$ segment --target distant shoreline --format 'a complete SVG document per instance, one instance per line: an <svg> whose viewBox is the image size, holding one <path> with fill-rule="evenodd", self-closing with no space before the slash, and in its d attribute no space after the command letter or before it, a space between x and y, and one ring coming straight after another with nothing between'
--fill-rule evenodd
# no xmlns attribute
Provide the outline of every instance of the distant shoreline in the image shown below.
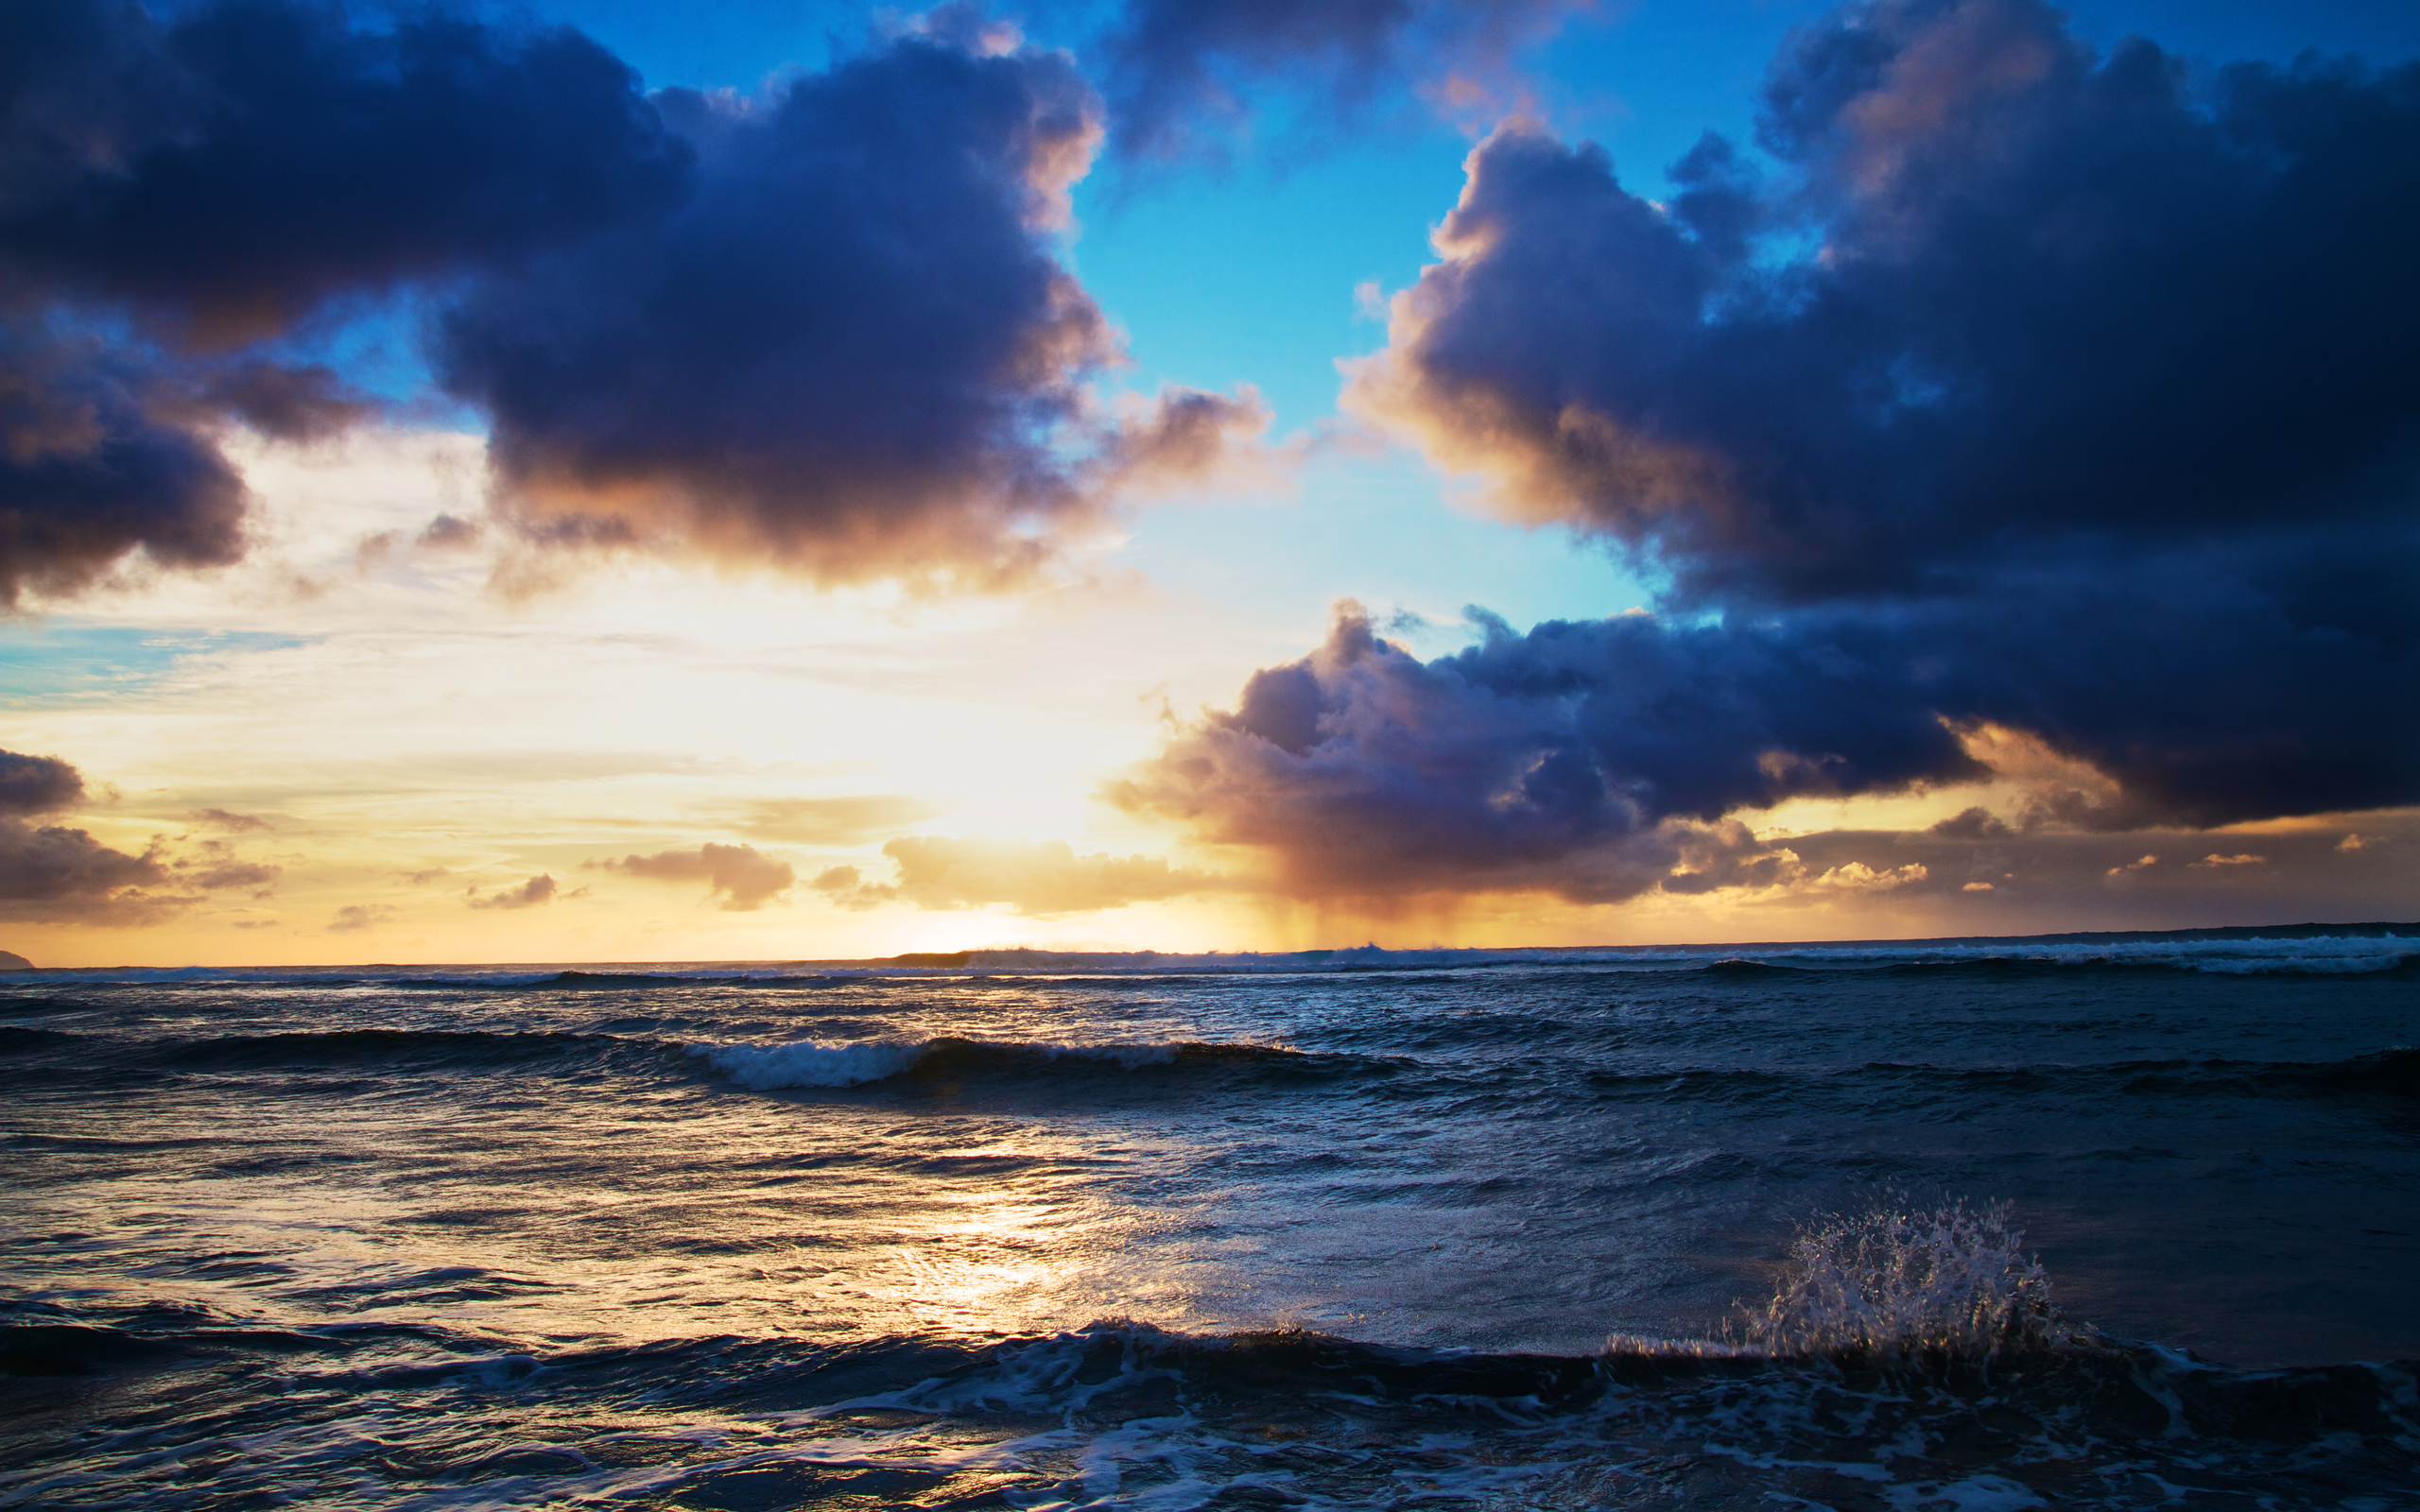
<svg viewBox="0 0 2420 1512"><path fill-rule="evenodd" d="M2220 926L2175 929L1890 938L1844 938L1670 944L1538 946L1447 946L1390 949L1375 945L1286 952L1056 951L1025 946L976 947L955 952L920 952L879 957L414 963L374 962L324 965L38 967L0 951L0 975L84 976L123 972L337 973L364 971L619 972L651 970L817 968L869 970L948 970L1164 962L1172 969L1201 962L1319 964L1400 960L1408 965L1461 956L1477 961L1591 954L1612 957L1841 950L1912 950L1989 947L2420 937L2420 920Z"/></svg>

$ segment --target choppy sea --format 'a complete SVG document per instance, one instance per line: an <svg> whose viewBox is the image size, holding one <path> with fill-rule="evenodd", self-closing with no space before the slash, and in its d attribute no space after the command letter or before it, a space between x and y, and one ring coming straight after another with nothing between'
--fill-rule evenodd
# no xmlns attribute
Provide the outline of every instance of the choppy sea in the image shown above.
<svg viewBox="0 0 2420 1512"><path fill-rule="evenodd" d="M2420 925L1870 945L1184 956L986 953L877 963L14 973L0 988L0 1505L53 1507L1636 1507L2420 1506Z"/></svg>

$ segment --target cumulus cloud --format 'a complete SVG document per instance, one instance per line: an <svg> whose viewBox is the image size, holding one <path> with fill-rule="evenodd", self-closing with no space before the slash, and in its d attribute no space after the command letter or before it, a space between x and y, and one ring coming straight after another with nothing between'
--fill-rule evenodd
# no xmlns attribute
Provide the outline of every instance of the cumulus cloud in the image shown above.
<svg viewBox="0 0 2420 1512"><path fill-rule="evenodd" d="M1876 615L1849 609L1689 623L1647 614L1541 625L1525 634L1484 615L1479 644L1425 663L1376 634L1365 614L1346 605L1326 644L1302 661L1255 673L1233 710L1213 710L1179 730L1155 757L1104 787L1105 798L1132 814L1177 822L1199 840L1253 848L1274 859L1281 886L1308 895L1540 888L1578 901L1616 901L1657 886L1680 892L1770 882L1772 864L1734 817L1798 797L1840 798L1950 786L1990 778L1991 725L2032 728L2111 774L2104 793L2059 790L2025 816L2026 827L2122 832L2158 825L2203 825L2409 801L2416 778L2379 730L2399 717L2362 698L2364 666L2340 664L2355 648L2325 642L2248 683L2267 627L2209 617L2171 642L2177 621L2080 603L2041 624L1999 625L1961 606ZM1987 843L2016 832L1988 811L1969 810L1935 827L1945 839ZM2132 647L2133 662L2114 665L2101 648L2109 639Z"/></svg>
<svg viewBox="0 0 2420 1512"><path fill-rule="evenodd" d="M1756 153L1709 137L1671 171L1679 192L1655 204L1623 187L1605 153L1513 124L1478 146L1432 267L1392 302L1389 347L1352 370L1347 403L1446 467L1476 475L1506 512L1627 550L1668 584L1656 614L1515 630L1484 615L1480 645L1425 664L1377 639L1357 611L1309 658L1255 674L1233 710L1209 712L1107 793L1117 804L1269 855L1284 885L1307 893L1533 887L1591 900L1788 870L1725 825L1793 797L1888 794L2040 768L2006 816L1975 809L1937 827L1941 843L1983 848L2032 833L2197 828L2420 802L2420 708L2375 690L2420 684L2420 372L2407 361L2420 320L2420 70L2317 60L2196 72L2138 40L2098 58L2034 0L1928 0L1851 7L1797 34L1774 61ZM1907 864L1848 857L1881 877Z"/></svg>
<svg viewBox="0 0 2420 1512"><path fill-rule="evenodd" d="M502 888L481 897L475 887L466 899L469 908L484 910L516 910L546 905L558 896L558 885L549 873L530 876L519 885Z"/></svg>
<svg viewBox="0 0 2420 1512"><path fill-rule="evenodd" d="M1862 661L1841 647L1719 627L1677 631L1648 616L1543 626L1525 637L1493 621L1480 646L1425 664L1377 635L1358 606L1344 605L1327 644L1303 661L1254 674L1234 712L1213 712L1178 734L1157 757L1103 789L1111 802L1135 815L1177 820L1207 842L1257 848L1278 858L1281 885L1296 892L1369 894L1538 887L1582 902L1626 899L1677 874L1689 891L1738 884L1772 867L1743 829L1720 822L1733 810L1794 797L1896 789L1979 775L1956 736L1927 705L1916 668Z"/></svg>
<svg viewBox="0 0 2420 1512"><path fill-rule="evenodd" d="M1566 13L1590 8L1587 0L1128 0L1098 44L1113 109L1115 148L1129 158L1163 161L1191 155L1223 156L1228 141L1253 121L1255 101L1265 104L1272 89L1314 99L1324 119L1364 104L1385 83L1409 78L1451 108L1500 91L1508 81L1506 63L1514 47L1551 30Z"/></svg>
<svg viewBox="0 0 2420 1512"><path fill-rule="evenodd" d="M1445 257L1394 301L1389 349L1357 369L1350 402L1448 466L1477 473L1516 517L1565 524L1647 553L1690 593L1792 601L1976 582L2010 560L2059 570L2085 546L2167 545L2180 532L2385 533L2408 569L2411 429L2420 379L2400 356L2420 335L2420 304L2402 270L2420 259L2420 64L2376 72L2351 60L2231 65L2205 78L2140 39L2099 59L2036 0L1912 0L1850 8L1798 34L1772 65L1760 136L1772 168L1711 137L1672 169L1682 192L1659 206L1622 187L1605 152L1514 124L1482 143L1437 245ZM2372 596L2391 574L2354 574L2354 593Z"/></svg>
<svg viewBox="0 0 2420 1512"><path fill-rule="evenodd" d="M666 550L787 570L828 583L881 576L977 588L1015 581L1099 520L1105 493L1141 472L1206 464L1229 431L1253 431L1253 402L1176 391L1138 417L1097 415L1083 387L1119 355L1105 318L1054 252L1069 186L1086 171L1100 132L1098 102L1065 56L926 30L747 99L666 90L657 109L699 156L695 193L667 218L633 223L481 284L441 318L437 355L447 387L491 413L491 455L507 513L526 541L543 546Z"/></svg>
<svg viewBox="0 0 2420 1512"><path fill-rule="evenodd" d="M5 270L0 270L0 609L15 608L25 592L68 593L87 586L138 547L158 564L186 569L224 565L243 553L245 499L241 480L209 436L175 419L176 381L88 336L57 331L14 314L6 305Z"/></svg>
<svg viewBox="0 0 2420 1512"><path fill-rule="evenodd" d="M1096 911L1223 888L1227 880L1173 867L1162 858L1101 853L1079 856L1066 842L903 835L882 847L897 870L895 882L866 885L857 867L835 867L817 876L811 886L843 906L869 907L895 901L936 911L1004 904L1021 914L1045 917Z"/></svg>
<svg viewBox="0 0 2420 1512"><path fill-rule="evenodd" d="M134 552L171 569L222 565L244 554L246 496L218 442L230 425L302 440L354 422L373 404L307 352L376 300L399 293L430 310L431 364L451 395L487 410L497 519L526 554L514 571L542 579L565 549L646 549L792 571L822 582L878 577L981 588L1013 582L1102 522L1116 498L1253 451L1268 415L1254 398L1172 390L1126 413L1104 408L1089 386L1121 357L1105 318L1056 255L1069 186L1086 171L1101 129L1100 104L1065 56L1018 46L961 15L912 27L823 73L786 78L754 96L642 91L628 66L576 30L435 8L357 16L323 0L213 0L162 13L112 0L31 0L0 17L0 601L83 589ZM419 533L426 549L469 545L479 527L449 514Z"/></svg>
<svg viewBox="0 0 2420 1512"><path fill-rule="evenodd" d="M727 911L753 911L784 897L796 882L792 866L764 855L752 846L708 843L695 850L668 850L650 855L629 854L619 859L594 860L583 864L586 868L665 882L707 882L709 899L721 898L720 907Z"/></svg>
<svg viewBox="0 0 2420 1512"><path fill-rule="evenodd" d="M72 593L135 550L169 568L223 565L244 552L244 492L216 437L230 421L301 439L354 421L368 406L323 366L244 347L286 334L317 311L411 281L507 265L534 249L667 203L683 192L688 162L617 60L577 33L413 10L372 27L319 0L214 0L162 15L124 0L27 0L0 21L0 607L27 591Z"/></svg>

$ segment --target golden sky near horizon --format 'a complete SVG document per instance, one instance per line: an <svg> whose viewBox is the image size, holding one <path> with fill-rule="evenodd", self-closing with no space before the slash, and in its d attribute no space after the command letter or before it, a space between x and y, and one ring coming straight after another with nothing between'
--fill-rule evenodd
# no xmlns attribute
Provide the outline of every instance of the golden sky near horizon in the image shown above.
<svg viewBox="0 0 2420 1512"><path fill-rule="evenodd" d="M1045 590L923 603L882 592L818 593L788 580L658 564L610 567L518 598L493 586L500 561L487 540L451 548L414 543L437 514L476 517L481 439L460 434L363 431L310 448L253 443L239 453L258 499L258 542L247 562L214 574L137 576L15 626L9 653L32 661L85 626L147 626L156 670L13 701L9 748L72 760L92 792L66 822L130 854L156 848L189 880L224 866L276 868L273 882L153 888L191 902L78 919L19 919L0 928L0 944L45 966L846 958L994 945L1176 951L1663 942L1925 936L2394 916L2415 827L2409 811L2173 834L2035 837L2017 874L1972 890L1910 889L1892 842L1978 804L2011 813L2049 758L2009 748L1991 753L1998 782L1844 800L1802 799L1742 816L1771 843L1875 831L1847 861L1836 837L1785 885L1578 905L1540 892L1375 899L1290 897L1247 850L1201 846L1101 801L1100 784L1158 748L1174 716L1229 704L1252 669L1295 656L1317 627L1259 622L1151 577L1113 541ZM882 847L906 835L1002 847L979 885L905 887L895 899L816 889L814 880L848 867L873 887L907 881ZM716 890L714 876L636 876L602 864L711 845L748 848L791 879L768 892ZM1236 505L1277 536L1300 499ZM1120 872L1136 856L1171 871Z"/></svg>

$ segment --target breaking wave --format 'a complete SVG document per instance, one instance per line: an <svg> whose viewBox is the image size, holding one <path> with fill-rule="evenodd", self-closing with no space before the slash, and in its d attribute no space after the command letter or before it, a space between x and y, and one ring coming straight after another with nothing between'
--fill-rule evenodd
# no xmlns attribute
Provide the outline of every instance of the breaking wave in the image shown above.
<svg viewBox="0 0 2420 1512"><path fill-rule="evenodd" d="M0 1320L0 1367L18 1390L91 1392L99 1378L140 1378L189 1403L178 1422L114 1434L60 1435L0 1470L0 1497L14 1504L190 1505L192 1462L208 1464L215 1504L268 1503L340 1472L347 1505L405 1507L600 1503L722 1507L807 1504L1184 1508L1461 1506L1504 1509L1802 1504L1886 1507L2131 1506L2256 1494L2265 1505L2387 1505L2378 1491L2411 1484L2420 1396L2412 1363L2245 1372L2102 1337L2049 1345L1995 1372L1930 1373L1903 1363L1843 1363L1841 1353L1617 1348L1592 1358L1398 1348L1296 1331L1187 1335L1116 1318L1046 1335L985 1340L908 1335L843 1341L716 1337L615 1347L552 1346L375 1322L290 1329L180 1307L116 1314L52 1306ZM1812 1263L1909 1269L1913 1254L1989 1268L2003 1253L1988 1209L1908 1215L1908 1232L1830 1230ZM265 1368L290 1370L291 1393L196 1389L249 1379ZM1882 1274L1842 1274L1860 1298L1899 1286ZM1989 1326L1961 1348L1989 1348Z"/></svg>

